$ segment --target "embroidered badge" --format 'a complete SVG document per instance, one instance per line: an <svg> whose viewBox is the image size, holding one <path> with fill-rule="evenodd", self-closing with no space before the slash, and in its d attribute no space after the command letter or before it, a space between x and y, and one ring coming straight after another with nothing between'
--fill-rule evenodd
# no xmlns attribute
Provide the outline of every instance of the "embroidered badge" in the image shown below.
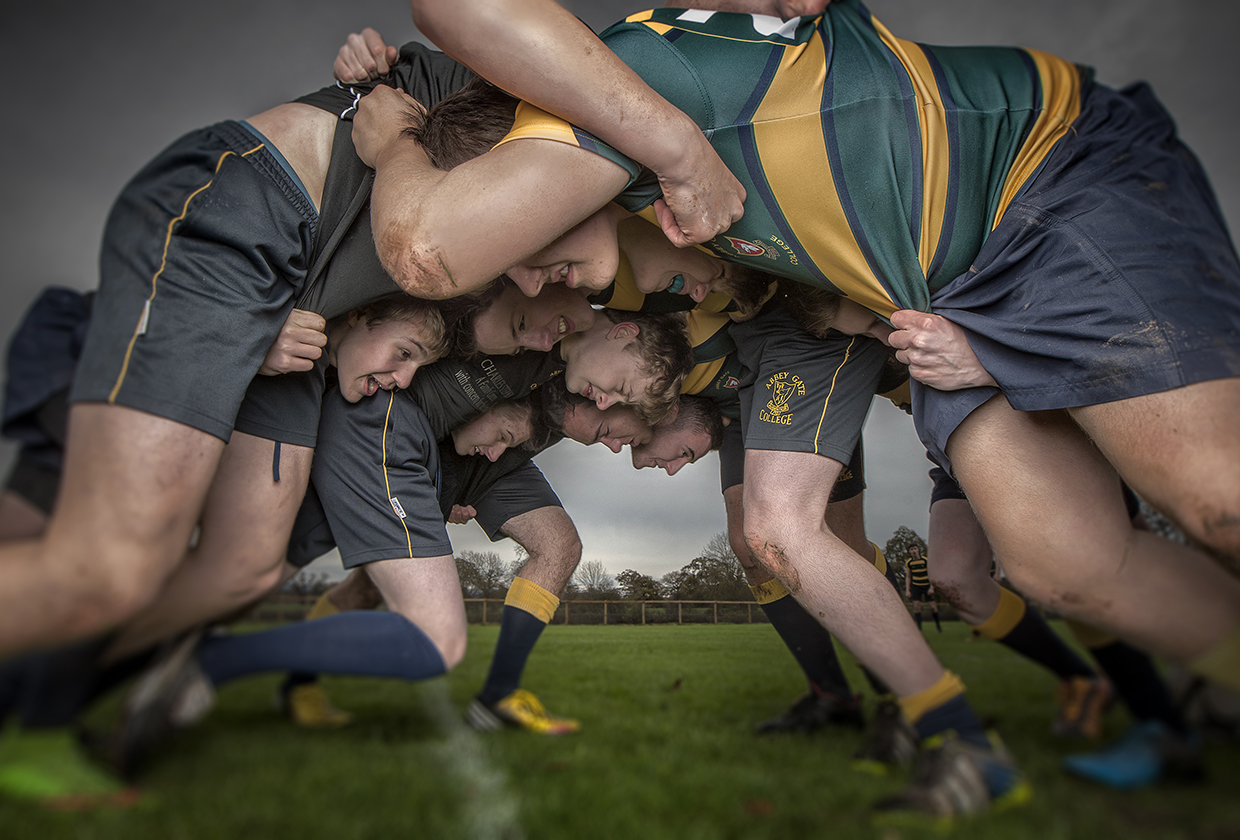
<svg viewBox="0 0 1240 840"><path fill-rule="evenodd" d="M766 386L771 396L764 409L759 412L759 420L775 424L790 425L794 415L790 403L793 396L803 396L805 392L804 382L798 376L780 372L767 379Z"/></svg>
<svg viewBox="0 0 1240 840"><path fill-rule="evenodd" d="M746 256L760 256L766 254L766 248L762 245L758 243L729 236L724 235L722 238L726 240L735 250L739 255Z"/></svg>

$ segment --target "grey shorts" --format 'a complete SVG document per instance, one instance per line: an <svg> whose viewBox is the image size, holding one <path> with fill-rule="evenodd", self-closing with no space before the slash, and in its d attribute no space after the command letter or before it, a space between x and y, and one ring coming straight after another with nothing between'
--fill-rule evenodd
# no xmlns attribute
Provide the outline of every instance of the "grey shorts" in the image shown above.
<svg viewBox="0 0 1240 840"><path fill-rule="evenodd" d="M887 348L875 339L831 333L827 339L819 339L802 330L782 308L776 308L731 328L744 371L741 387L741 415L745 448L820 454L846 464L851 460L887 357Z"/></svg>
<svg viewBox="0 0 1240 840"><path fill-rule="evenodd" d="M423 410L404 392L383 392L354 404L347 403L335 388L324 397L319 438L312 469L312 480L346 568L386 559L434 557L453 554L440 505L441 478L440 453Z"/></svg>
<svg viewBox="0 0 1240 840"><path fill-rule="evenodd" d="M744 461L745 453L743 439L739 424L734 422L725 427L722 441L719 452L721 487L721 492L744 482ZM864 467L863 442L859 439L848 463L843 466L830 496L829 502L838 502L853 498L859 495L866 489Z"/></svg>
<svg viewBox="0 0 1240 840"><path fill-rule="evenodd" d="M451 487L451 501L444 513L449 513L452 505L473 506L476 511L475 520L493 542L506 538L501 531L504 524L516 517L537 509L551 506L562 507L562 503L528 453L516 450L508 450L494 463L481 456L461 456L452 451L450 437L441 447L445 491Z"/></svg>
<svg viewBox="0 0 1240 840"><path fill-rule="evenodd" d="M110 402L167 418L228 440L245 393L291 308L305 275L317 221L315 208L280 157L241 123L225 122L187 134L154 159L126 186L113 208L104 232L100 285L71 397L72 401Z"/></svg>

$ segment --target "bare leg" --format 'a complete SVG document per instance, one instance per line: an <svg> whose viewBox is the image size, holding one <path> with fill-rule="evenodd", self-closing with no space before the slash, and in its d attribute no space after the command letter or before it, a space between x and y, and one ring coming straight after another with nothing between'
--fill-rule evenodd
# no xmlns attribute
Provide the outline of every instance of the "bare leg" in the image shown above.
<svg viewBox="0 0 1240 840"><path fill-rule="evenodd" d="M71 407L65 470L56 509L43 540L14 543L0 548L0 656L39 646L49 646L101 632L131 617L155 596L184 553L224 447L222 440L182 424L123 407L104 404L78 404Z"/></svg>
<svg viewBox="0 0 1240 840"><path fill-rule="evenodd" d="M366 566L360 566L355 568L342 580L325 593L332 606L339 611L366 610L375 609L383 603L383 597L366 572Z"/></svg>
<svg viewBox="0 0 1240 840"><path fill-rule="evenodd" d="M12 491L6 490L0 493L0 543L38 538L45 532L49 518L44 512Z"/></svg>
<svg viewBox="0 0 1240 840"><path fill-rule="evenodd" d="M467 624L455 562L451 555L431 558L394 559L367 564L367 572L382 594L390 610L403 616L418 627L436 646L447 669L452 670L465 654Z"/></svg>
<svg viewBox="0 0 1240 840"><path fill-rule="evenodd" d="M1240 378L1204 382L1162 393L1070 410L1071 414L1139 496L1172 519L1191 538L1215 552L1236 575L1240 575Z"/></svg>
<svg viewBox="0 0 1240 840"><path fill-rule="evenodd" d="M774 579L774 575L751 553L744 539L743 484L738 484L723 490L727 522L727 530L729 542L744 571L749 586L758 586ZM859 494L852 498L828 504L825 514L826 527L849 547L871 563L874 559L874 549L866 537L864 526L864 494Z"/></svg>
<svg viewBox="0 0 1240 840"><path fill-rule="evenodd" d="M261 597L280 582L283 560L296 514L305 495L313 449L285 444L281 445L280 481L273 481L274 442L235 431L224 452L202 514L199 540L152 605L127 623L105 658L115 660L148 647L173 634L226 614Z"/></svg>
<svg viewBox="0 0 1240 840"><path fill-rule="evenodd" d="M1008 576L1025 595L1063 614L1114 633L1138 646L1176 660L1188 660L1217 645L1240 622L1240 582L1202 554L1133 528L1122 502L1117 474L1065 412L1016 413L1000 395L974 411L954 433L948 447L957 474Z"/></svg>
<svg viewBox="0 0 1240 840"><path fill-rule="evenodd" d="M830 532L822 516L841 463L809 453L750 450L746 451L744 503L746 541L762 562L776 574L787 589L867 666L901 697L931 689L945 672L910 619L897 593L874 567Z"/></svg>
<svg viewBox="0 0 1240 840"><path fill-rule="evenodd" d="M529 557L519 576L558 596L568 582L580 562L582 545L574 523L561 506L547 506L516 516L504 523L500 531L528 550Z"/></svg>
<svg viewBox="0 0 1240 840"><path fill-rule="evenodd" d="M984 532L978 522L968 501L960 499L940 499L933 504L929 523L929 570L933 585L959 613L962 620L971 625L980 625L994 614L1000 599L1000 588L988 572L993 552Z"/></svg>
<svg viewBox="0 0 1240 840"><path fill-rule="evenodd" d="M864 494L860 493L850 498L828 503L825 520L827 528L851 549L872 564L875 559L874 547L867 538L864 522Z"/></svg>

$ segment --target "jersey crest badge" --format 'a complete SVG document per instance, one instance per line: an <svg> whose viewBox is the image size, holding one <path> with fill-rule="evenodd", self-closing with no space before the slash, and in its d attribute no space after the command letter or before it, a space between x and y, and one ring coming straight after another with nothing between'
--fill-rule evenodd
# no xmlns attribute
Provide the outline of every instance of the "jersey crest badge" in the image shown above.
<svg viewBox="0 0 1240 840"><path fill-rule="evenodd" d="M766 386L772 396L764 409L759 412L759 420L781 425L790 425L793 418L790 402L794 396L802 396L805 392L804 382L798 376L780 372L767 379Z"/></svg>
<svg viewBox="0 0 1240 840"><path fill-rule="evenodd" d="M754 257L765 255L767 249L762 245L758 243L729 236L724 235L722 238L728 242L740 256Z"/></svg>
<svg viewBox="0 0 1240 840"><path fill-rule="evenodd" d="M723 382L722 387L730 389L739 389L739 379L734 376L728 376L726 380Z"/></svg>

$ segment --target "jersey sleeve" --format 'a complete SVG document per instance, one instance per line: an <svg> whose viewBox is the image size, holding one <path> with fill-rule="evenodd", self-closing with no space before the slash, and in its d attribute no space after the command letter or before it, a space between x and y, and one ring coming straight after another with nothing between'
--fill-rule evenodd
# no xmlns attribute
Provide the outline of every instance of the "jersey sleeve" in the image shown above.
<svg viewBox="0 0 1240 840"><path fill-rule="evenodd" d="M639 164L592 135L549 113L526 102L520 102L516 112L513 128L497 145L523 139L539 139L560 142L590 151L622 167L630 175L626 192L638 182L645 171Z"/></svg>

